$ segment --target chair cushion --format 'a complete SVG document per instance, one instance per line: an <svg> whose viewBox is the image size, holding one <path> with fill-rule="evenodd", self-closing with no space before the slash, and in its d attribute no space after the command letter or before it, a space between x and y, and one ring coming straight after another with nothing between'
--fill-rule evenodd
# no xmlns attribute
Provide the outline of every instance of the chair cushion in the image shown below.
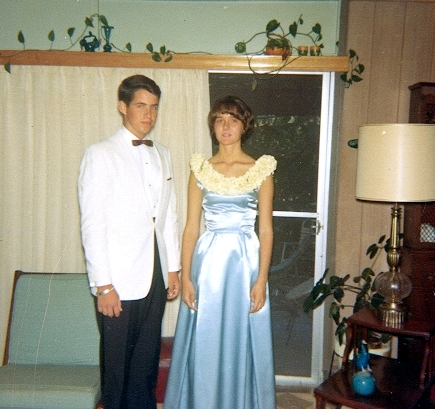
<svg viewBox="0 0 435 409"><path fill-rule="evenodd" d="M9 346L9 363L19 364L99 365L99 336L95 313L95 308L93 298L90 292L86 274L76 273L63 274L25 274L20 277L16 285Z"/></svg>
<svg viewBox="0 0 435 409"><path fill-rule="evenodd" d="M100 370L98 366L84 365L22 365L8 364L0 368L0 408L41 409L95 409L100 397Z"/></svg>

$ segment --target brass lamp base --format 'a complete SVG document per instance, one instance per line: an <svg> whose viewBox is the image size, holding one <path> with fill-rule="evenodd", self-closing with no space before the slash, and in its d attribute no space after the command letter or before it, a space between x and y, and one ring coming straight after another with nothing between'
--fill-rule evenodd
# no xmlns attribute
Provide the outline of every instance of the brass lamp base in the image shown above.
<svg viewBox="0 0 435 409"><path fill-rule="evenodd" d="M385 304L384 302L378 309L378 318L382 320L387 326L394 327L398 327L406 321L407 317L407 309L403 303L398 304L398 303Z"/></svg>

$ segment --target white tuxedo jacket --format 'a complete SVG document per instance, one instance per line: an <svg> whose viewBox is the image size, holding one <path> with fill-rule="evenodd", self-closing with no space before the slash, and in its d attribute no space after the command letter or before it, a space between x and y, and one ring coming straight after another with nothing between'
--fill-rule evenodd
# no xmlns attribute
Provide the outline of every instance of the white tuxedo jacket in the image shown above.
<svg viewBox="0 0 435 409"><path fill-rule="evenodd" d="M180 258L175 193L173 183L171 159L168 149L155 141L153 147L157 150L161 163L162 187L159 200L158 214L153 221L150 193L145 187L141 170L132 150L140 148L132 146L131 141L135 137L123 126L115 135L108 139L94 144L87 148L81 163L78 184L78 191L81 216L81 227L82 239L90 285L94 293L96 286L113 284L122 300L132 300L144 298L150 290L154 261L154 230L157 238L164 280L167 287L167 272L180 270Z"/></svg>

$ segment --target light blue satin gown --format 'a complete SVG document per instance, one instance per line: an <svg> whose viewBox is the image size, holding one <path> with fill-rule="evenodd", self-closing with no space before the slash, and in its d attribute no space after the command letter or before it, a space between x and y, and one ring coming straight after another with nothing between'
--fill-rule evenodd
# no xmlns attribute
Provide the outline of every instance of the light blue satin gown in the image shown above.
<svg viewBox="0 0 435 409"><path fill-rule="evenodd" d="M197 183L203 194L203 207L207 230L199 239L194 252L191 271L191 279L195 286L198 312L193 311L181 302L176 330L167 389L163 409L275 409L275 386L272 345L270 306L268 297L264 307L257 313L248 313L251 308L250 291L257 278L259 262L259 241L254 229L257 211L258 189L239 195L221 195L208 190L199 182Z"/></svg>

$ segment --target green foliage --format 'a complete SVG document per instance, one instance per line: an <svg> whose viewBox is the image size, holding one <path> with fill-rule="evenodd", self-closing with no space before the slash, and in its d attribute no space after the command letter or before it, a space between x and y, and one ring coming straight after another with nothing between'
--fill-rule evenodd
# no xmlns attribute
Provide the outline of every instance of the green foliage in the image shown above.
<svg viewBox="0 0 435 409"><path fill-rule="evenodd" d="M25 49L25 38L23 32L20 30L17 37L18 41L22 44L23 44L23 49Z"/></svg>
<svg viewBox="0 0 435 409"><path fill-rule="evenodd" d="M304 22L301 14L299 18L290 25L287 32L285 32L280 22L274 18L267 23L265 30L254 34L249 40L235 43L235 51L240 54L246 54L248 59L248 64L251 71L254 75L251 90L255 90L260 80L265 79L271 74L276 75L286 66L290 64L292 60L288 60L291 54L290 50L293 49L297 50L290 41L289 36L295 37L298 35L308 37L313 44L319 46L321 50L324 46L323 43L318 43L322 40L321 27L320 23L316 23L309 32L302 32L298 30ZM259 73L254 70L251 65L252 56L264 54L268 47L286 50L282 56L282 65L271 71L267 72ZM248 55L247 44L259 36L266 36L266 45L261 49Z"/></svg>
<svg viewBox="0 0 435 409"><path fill-rule="evenodd" d="M156 62L168 62L172 60L172 51L168 50L167 51L164 45L160 47L159 51L155 51L153 46L151 42L146 45L146 49L151 53L152 53L152 59Z"/></svg>
<svg viewBox="0 0 435 409"><path fill-rule="evenodd" d="M345 307L352 307L352 314L363 308L369 308L374 309L380 306L383 301L383 297L376 293L374 284L376 277L373 267L382 249L387 253L390 246L390 239L386 240L385 234L379 238L378 242L370 245L367 249L366 253L372 261L371 266L363 269L360 275L356 276L349 282L351 275L347 274L342 277L334 274L330 275L329 269L326 269L321 279L317 282L304 302L303 307L303 311L308 312L314 310L324 303L329 298L333 298L329 310L329 315L337 326L336 331L340 344L347 329L346 322L348 318L340 316ZM352 293L355 295L354 304L350 305L343 304L342 301L346 293Z"/></svg>
<svg viewBox="0 0 435 409"><path fill-rule="evenodd" d="M348 88L355 82L359 82L363 80L361 76L365 69L365 66L359 62L359 58L357 54L354 50L350 49L348 52L349 60L349 68L348 72L344 73L339 78L345 83L345 87Z"/></svg>
<svg viewBox="0 0 435 409"><path fill-rule="evenodd" d="M85 17L84 22L85 27L79 36L74 40L73 39L76 32L76 27L69 27L67 30L67 34L71 44L66 50L68 50L72 48L80 42L86 35L89 28L94 28L94 18L101 24L100 31L102 26L109 26L108 20L104 15L98 14L92 14L91 16ZM56 38L54 30L50 30L47 35L47 39L49 40L50 44L49 50L52 50ZM26 42L25 37L22 30L20 30L17 35L17 39L19 43L23 44L23 50L27 50L25 46ZM11 73L11 62L9 61L4 65L4 69L9 73ZM124 48L129 52L132 52L132 48L131 43L127 43ZM170 57L166 57L165 61L169 61L172 59L172 55L168 56ZM112 45L114 48L120 51L125 51L119 49L113 43ZM18 53L9 56L11 58ZM166 54L170 52L168 51Z"/></svg>
<svg viewBox="0 0 435 409"><path fill-rule="evenodd" d="M71 27L67 30L67 33L70 39L72 38L75 32L75 28Z"/></svg>
<svg viewBox="0 0 435 409"><path fill-rule="evenodd" d="M55 39L55 34L53 30L51 30L48 34L47 39L51 42L50 49L51 51L53 43Z"/></svg>
<svg viewBox="0 0 435 409"><path fill-rule="evenodd" d="M267 42L266 47L277 48L283 49L287 47L290 47L290 43L288 39L286 38L269 38Z"/></svg>
<svg viewBox="0 0 435 409"><path fill-rule="evenodd" d="M306 36L311 40L314 45L318 45L320 48L324 48L323 43L317 44L322 40L321 25L317 22L310 31L306 33L299 31L299 26L303 24L302 14L300 17L290 25L287 32L284 31L280 22L275 19L269 21L266 26L265 30L254 34L249 40L236 43L235 50L238 53L247 53L247 44L257 37L263 35L266 37L266 45L260 50L253 53L254 54L261 54L265 52L266 47L273 43L275 47L282 48L289 47L293 48L291 42L288 38L289 34L294 37L298 35Z"/></svg>

